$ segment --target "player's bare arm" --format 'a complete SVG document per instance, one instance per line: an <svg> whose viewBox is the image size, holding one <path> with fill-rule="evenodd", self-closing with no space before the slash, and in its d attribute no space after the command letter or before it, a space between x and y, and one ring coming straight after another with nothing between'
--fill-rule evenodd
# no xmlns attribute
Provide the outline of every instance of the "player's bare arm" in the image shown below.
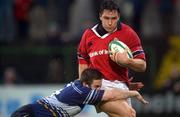
<svg viewBox="0 0 180 117"><path fill-rule="evenodd" d="M146 62L144 60L140 59L129 59L129 61L127 63L128 68L129 68L135 71L140 72L144 72L146 69Z"/></svg>
<svg viewBox="0 0 180 117"><path fill-rule="evenodd" d="M81 75L81 74L84 70L88 68L88 65L86 64L79 64L79 79Z"/></svg>
<svg viewBox="0 0 180 117"><path fill-rule="evenodd" d="M137 98L138 100L144 104L148 104L148 103L141 95L138 91L131 91L119 89L114 88L111 90L105 90L104 94L102 98L103 101L111 101L125 99L133 97Z"/></svg>
<svg viewBox="0 0 180 117"><path fill-rule="evenodd" d="M144 60L140 59L136 59L128 58L127 55L127 50L126 50L122 53L119 52L113 53L112 52L110 56L113 61L121 65L129 68L135 71L140 72L144 72L146 69L146 62Z"/></svg>

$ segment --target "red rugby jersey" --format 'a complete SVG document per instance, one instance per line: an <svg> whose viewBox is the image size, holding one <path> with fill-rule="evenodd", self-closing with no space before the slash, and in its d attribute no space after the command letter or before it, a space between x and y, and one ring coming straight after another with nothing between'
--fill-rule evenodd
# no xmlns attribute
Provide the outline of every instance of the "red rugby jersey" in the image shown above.
<svg viewBox="0 0 180 117"><path fill-rule="evenodd" d="M108 46L109 42L115 38L117 38L121 41L125 43L131 50L133 54L133 57L136 58L144 59L145 61L145 54L141 45L141 43L139 38L137 35L128 25L121 23L119 28L115 31L113 33L109 33L104 30L101 24L99 24L95 25L92 29L87 29L84 33L82 37L81 41L79 45L78 52L78 60L79 64L88 64L90 68L95 68L99 70L102 72L107 80L116 80L128 82L128 69L117 64L111 60L108 54Z"/></svg>

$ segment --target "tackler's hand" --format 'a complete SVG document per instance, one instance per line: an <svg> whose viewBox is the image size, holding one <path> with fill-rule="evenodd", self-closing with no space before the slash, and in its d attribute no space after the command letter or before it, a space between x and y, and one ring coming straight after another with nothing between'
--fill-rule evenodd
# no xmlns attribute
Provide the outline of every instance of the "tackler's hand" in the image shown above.
<svg viewBox="0 0 180 117"><path fill-rule="evenodd" d="M146 105L150 103L144 99L143 96L139 95L141 94L139 92L138 95L136 97L139 101Z"/></svg>

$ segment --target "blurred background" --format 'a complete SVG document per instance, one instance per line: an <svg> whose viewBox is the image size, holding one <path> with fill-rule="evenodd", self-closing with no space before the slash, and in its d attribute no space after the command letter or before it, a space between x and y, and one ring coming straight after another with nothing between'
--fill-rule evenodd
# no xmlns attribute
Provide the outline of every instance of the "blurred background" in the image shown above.
<svg viewBox="0 0 180 117"><path fill-rule="evenodd" d="M16 109L24 104L31 102L43 96L48 95L54 90L62 87L66 83L78 78L78 67L76 51L81 38L82 34L85 29L94 25L99 21L98 16L98 11L101 0L0 0L0 84L0 117L7 117ZM150 105L143 107L140 103L133 99L133 105L137 112L137 117L161 117L180 117L180 0L118 0L121 12L121 21L128 24L136 31L140 38L146 54L147 62L147 69L145 73L138 73L130 72L130 75L134 77L134 81L140 81L145 84L144 88L140 91L150 102ZM94 115L93 108L88 106L84 110L79 116L84 116L88 117L99 116L105 117L105 114Z"/></svg>

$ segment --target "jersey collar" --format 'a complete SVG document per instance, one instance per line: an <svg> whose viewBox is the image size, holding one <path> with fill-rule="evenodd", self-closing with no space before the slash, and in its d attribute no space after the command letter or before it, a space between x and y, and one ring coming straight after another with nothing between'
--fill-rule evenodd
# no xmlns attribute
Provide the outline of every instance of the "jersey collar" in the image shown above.
<svg viewBox="0 0 180 117"><path fill-rule="evenodd" d="M101 23L99 23L95 25L92 29L95 34L99 37L104 38L110 34L110 33L107 32L103 27ZM119 22L117 26L118 26L117 29L117 30L121 30L121 23Z"/></svg>

